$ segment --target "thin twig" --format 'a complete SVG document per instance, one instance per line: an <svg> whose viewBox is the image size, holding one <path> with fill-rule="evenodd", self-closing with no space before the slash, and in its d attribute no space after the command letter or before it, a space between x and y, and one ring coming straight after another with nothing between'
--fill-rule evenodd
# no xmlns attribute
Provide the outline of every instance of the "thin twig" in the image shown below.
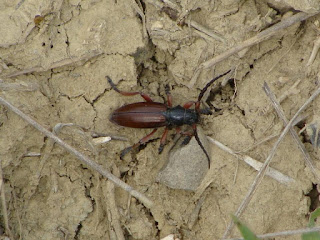
<svg viewBox="0 0 320 240"><path fill-rule="evenodd" d="M111 226L110 227L110 231L114 231L117 237L116 239L119 240L125 240L124 234L120 223L120 216L117 204L116 205L115 192L115 185L110 181L109 180L106 184L106 189L104 189L106 192L106 203L108 211L108 220ZM113 172L116 176L120 176L120 172L114 164L113 171Z"/></svg>
<svg viewBox="0 0 320 240"><path fill-rule="evenodd" d="M206 41L210 42L214 42L215 40L206 34L196 29L193 30L194 34L193 35L199 36L206 40Z"/></svg>
<svg viewBox="0 0 320 240"><path fill-rule="evenodd" d="M309 14L302 12L301 12L287 18L263 31L259 33L255 36L251 38L246 40L230 49L215 57L205 62L200 65L203 69L209 68L222 61L232 55L244 49L249 47L266 40L275 35L281 30L286 28L294 24L305 20L319 13L320 12Z"/></svg>
<svg viewBox="0 0 320 240"><path fill-rule="evenodd" d="M199 217L199 213L204 202L206 198L206 196L201 196L201 198L197 201L196 205L190 215L188 219L188 220L187 224L189 229L192 229L194 225L197 221Z"/></svg>
<svg viewBox="0 0 320 240"><path fill-rule="evenodd" d="M245 153L252 150L253 149L260 145L273 139L274 139L274 138L279 136L279 133L277 133L266 137L263 139L262 139L255 143L251 146L247 147L247 148L240 151L236 151L235 153L238 154Z"/></svg>
<svg viewBox="0 0 320 240"><path fill-rule="evenodd" d="M291 95L298 94L297 87L300 83L301 81L300 79L298 80L287 90L278 98L278 102L281 103ZM265 114L269 113L272 110L271 105L268 105L264 111Z"/></svg>
<svg viewBox="0 0 320 240"><path fill-rule="evenodd" d="M263 239L268 238L272 238L284 236L288 236L300 234L316 232L320 232L320 227L316 227L312 228L300 229L295 230L291 230L279 232L265 234L259 235L257 235L257 237ZM231 239L227 239L230 240L244 240L244 238L233 238Z"/></svg>
<svg viewBox="0 0 320 240"><path fill-rule="evenodd" d="M193 75L187 86L189 89L192 89L196 82L201 72L201 70L198 66L195 70Z"/></svg>
<svg viewBox="0 0 320 240"><path fill-rule="evenodd" d="M207 138L210 142L218 147L222 150L226 152L243 161L253 168L258 171L261 169L263 164L247 155L241 155L236 152L215 139L211 138L212 137L207 136ZM285 185L290 188L295 188L295 180L292 178L283 174L280 172L270 167L267 171L266 175ZM215 180L213 175L208 174L206 177L197 188L193 197L193 201L197 201L212 182Z"/></svg>
<svg viewBox="0 0 320 240"><path fill-rule="evenodd" d="M146 27L146 21L145 14L144 14L142 9L143 9L141 4L140 1L131 0L131 4L135 11L138 13L142 20L143 30L143 34L146 39L148 36L147 30Z"/></svg>
<svg viewBox="0 0 320 240"><path fill-rule="evenodd" d="M72 57L68 58L55 62L53 62L50 66L46 67L42 66L38 66L28 69L26 69L9 74L5 76L3 76L9 78L34 72L41 72L56 68L72 64L76 62L85 61L98 56L102 54L102 52L98 51L93 51L90 53L82 56L76 57Z"/></svg>
<svg viewBox="0 0 320 240"><path fill-rule="evenodd" d="M224 145L218 141L210 137L207 137L211 143L215 144L217 146L221 149L230 154L243 161L253 168L258 171L260 170L263 164L247 155L243 156L242 156L238 154L228 147ZM283 174L275 169L274 169L270 167L265 174L283 184L287 185L287 186L294 183L295 181L294 179L290 177Z"/></svg>
<svg viewBox="0 0 320 240"><path fill-rule="evenodd" d="M225 44L226 42L225 38L219 34L218 34L207 28L203 26L197 22L193 20L189 20L191 21L187 21L190 26L191 26L199 31L204 33L212 38Z"/></svg>
<svg viewBox="0 0 320 240"><path fill-rule="evenodd" d="M70 153L74 155L82 162L108 179L113 182L118 186L122 188L130 194L135 197L143 203L146 207L150 208L153 204L151 200L141 193L135 190L130 186L112 174L108 171L102 168L102 166L96 163L86 156L81 153L75 149L58 137L51 132L46 129L27 115L22 112L6 100L0 97L0 103L18 115L38 130L51 139L68 151Z"/></svg>
<svg viewBox="0 0 320 240"><path fill-rule="evenodd" d="M26 83L22 82L10 83L3 81L5 80L0 79L0 89L3 91L9 91L13 90L14 91L18 91L20 92L25 91L29 92L38 90L39 88L38 84L32 83L33 82Z"/></svg>
<svg viewBox="0 0 320 240"><path fill-rule="evenodd" d="M261 182L267 170L270 163L273 158L278 147L280 143L291 127L296 118L297 118L302 111L304 111L307 106L317 97L320 92L320 88L318 88L296 113L288 123L280 135L277 141L274 145L270 152L261 169L257 175L247 194L242 202L239 207L235 214L236 217L239 217L243 212L246 208L251 200L254 194ZM233 229L234 225L233 221L231 221L228 226L223 236L223 238L225 238L230 234L232 229Z"/></svg>
<svg viewBox="0 0 320 240"><path fill-rule="evenodd" d="M292 16L287 18L263 31L259 33L255 36L249 39L248 39L226 51L217 56L214 57L199 65L195 71L190 81L191 82L188 87L193 86L190 84L196 82L203 69L211 68L216 64L226 59L234 54L239 52L242 50L259 43L266 40L275 35L280 31L294 24L305 20L319 13L319 12L311 14L304 13L303 11Z"/></svg>
<svg viewBox="0 0 320 240"><path fill-rule="evenodd" d="M313 63L316 56L319 50L320 46L320 37L318 37L317 40L315 40L313 49L309 59L307 63L307 66L309 66Z"/></svg>
<svg viewBox="0 0 320 240"><path fill-rule="evenodd" d="M268 72L267 70L267 74L269 74L275 67L279 65L280 61L290 52L292 48L295 44L300 36L303 32L304 31L300 31L295 38L293 42L285 52L286 53L281 54L280 58L278 59L277 60L269 70Z"/></svg>
<svg viewBox="0 0 320 240"><path fill-rule="evenodd" d="M8 214L6 200L5 195L5 191L3 179L2 164L2 160L0 160L0 185L1 197L1 201L2 213L4 221L5 229L6 234L10 237L11 240L14 240L14 238L9 226Z"/></svg>
<svg viewBox="0 0 320 240"><path fill-rule="evenodd" d="M312 160L305 147L300 140L298 135L295 130L291 127L290 132L292 136L298 147L302 153L305 159L306 164L310 169L316 178L318 183L320 183L320 178L317 172ZM267 84L265 82L263 88L266 94L270 99L279 117L284 123L286 125L288 124L288 120L287 120L283 111L280 105L275 96Z"/></svg>

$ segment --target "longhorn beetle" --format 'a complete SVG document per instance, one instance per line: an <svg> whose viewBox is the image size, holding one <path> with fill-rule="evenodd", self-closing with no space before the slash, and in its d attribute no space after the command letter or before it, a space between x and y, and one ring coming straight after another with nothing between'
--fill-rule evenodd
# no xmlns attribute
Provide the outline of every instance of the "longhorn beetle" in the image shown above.
<svg viewBox="0 0 320 240"><path fill-rule="evenodd" d="M160 141L159 153L161 153L164 147L169 128L176 127L177 134L187 135L190 137L194 136L199 145L207 157L209 166L210 168L210 158L207 152L203 146L199 138L196 127L200 120L200 115L203 114L208 115L212 113L209 109L200 109L200 102L204 94L211 85L217 80L230 72L230 70L217 77L216 77L206 84L206 85L201 91L196 102L190 101L181 106L179 105L172 108L172 98L168 86L166 86L167 104L157 102L153 102L151 98L147 94L140 92L125 92L118 89L109 76L106 77L113 90L114 90L122 95L127 96L141 95L145 102L139 102L125 105L115 110L111 116L110 121L121 126L135 128L154 128L154 130L143 138L137 143L125 149L121 152L120 157L122 159L124 155L133 149L148 142L152 136L157 130L160 127L166 127ZM182 132L180 127L183 125L187 125L192 126L193 132L189 133ZM195 105L195 109L189 109L193 104Z"/></svg>

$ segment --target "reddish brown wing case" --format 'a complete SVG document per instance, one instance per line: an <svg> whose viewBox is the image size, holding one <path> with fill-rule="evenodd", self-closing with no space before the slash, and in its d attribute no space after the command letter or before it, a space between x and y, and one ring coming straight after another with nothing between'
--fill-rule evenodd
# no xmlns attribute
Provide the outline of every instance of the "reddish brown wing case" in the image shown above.
<svg viewBox="0 0 320 240"><path fill-rule="evenodd" d="M110 120L115 123L122 126L134 128L155 128L165 126L167 125L165 114L167 107L164 103L150 102L139 102L137 103L129 104L121 107L114 111L112 115Z"/></svg>

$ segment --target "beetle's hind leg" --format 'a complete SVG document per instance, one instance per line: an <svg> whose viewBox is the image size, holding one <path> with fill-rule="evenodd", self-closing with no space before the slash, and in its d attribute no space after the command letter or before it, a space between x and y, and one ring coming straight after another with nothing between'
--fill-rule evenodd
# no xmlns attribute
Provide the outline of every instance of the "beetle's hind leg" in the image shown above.
<svg viewBox="0 0 320 240"><path fill-rule="evenodd" d="M163 151L166 140L168 133L169 129L170 128L166 127L160 141L160 145L158 150L159 154Z"/></svg>
<svg viewBox="0 0 320 240"><path fill-rule="evenodd" d="M146 94L141 92L127 92L119 90L116 86L112 80L109 76L106 76L106 78L108 81L112 89L124 96L129 96L140 95L145 101L149 102L153 102L153 100L149 97L150 96Z"/></svg>
<svg viewBox="0 0 320 240"><path fill-rule="evenodd" d="M120 158L120 159L124 159L123 158L126 154L132 150L137 148L141 145L146 144L157 130L158 129L154 129L153 131L141 139L140 138L139 142L129 147L128 147L121 151Z"/></svg>

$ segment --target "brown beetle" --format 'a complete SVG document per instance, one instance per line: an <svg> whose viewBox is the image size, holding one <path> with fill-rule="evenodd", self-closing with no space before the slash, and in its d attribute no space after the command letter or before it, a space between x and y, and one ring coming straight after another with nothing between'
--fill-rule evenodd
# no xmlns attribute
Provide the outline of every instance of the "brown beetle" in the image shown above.
<svg viewBox="0 0 320 240"><path fill-rule="evenodd" d="M225 73L211 80L201 91L196 102L190 101L181 106L179 105L172 108L172 98L168 86L166 87L167 101L167 105L163 103L155 102L146 94L141 92L128 92L120 91L115 85L109 76L106 77L113 90L125 96L141 95L145 102L139 102L125 105L115 110L112 115L110 120L114 123L125 127L138 128L154 128L154 130L143 138L137 143L125 149L121 153L120 158L121 158L132 149L148 142L152 136L157 130L160 127L166 127L160 141L159 153L161 153L163 149L169 129L175 127L178 134L188 135L190 137L195 136L196 140L208 159L208 163L210 168L210 158L207 152L203 146L198 136L197 129L197 125L199 122L201 114L210 115L211 111L207 109L200 109L200 102L204 94L211 85L218 79L224 76L230 72L230 70ZM181 125L187 125L192 126L193 131L191 133L181 132ZM195 109L189 109L193 104L195 105Z"/></svg>

